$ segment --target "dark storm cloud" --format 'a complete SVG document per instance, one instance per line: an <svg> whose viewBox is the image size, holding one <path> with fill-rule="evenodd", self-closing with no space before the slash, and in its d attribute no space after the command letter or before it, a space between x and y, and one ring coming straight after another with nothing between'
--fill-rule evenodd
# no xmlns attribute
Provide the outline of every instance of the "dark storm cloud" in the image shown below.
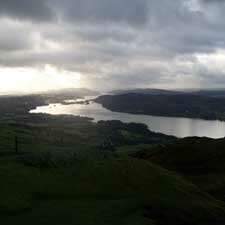
<svg viewBox="0 0 225 225"><path fill-rule="evenodd" d="M203 2L210 3L221 3L225 2L224 0L202 0Z"/></svg>
<svg viewBox="0 0 225 225"><path fill-rule="evenodd" d="M54 16L53 10L51 9L50 5L47 4L47 1L43 0L0 0L0 15L8 17L6 16L12 17L18 19L22 19L40 21L46 21L51 20Z"/></svg>
<svg viewBox="0 0 225 225"><path fill-rule="evenodd" d="M56 6L61 9L61 16L66 20L77 23L84 22L89 23L93 23L122 22L133 25L142 26L147 21L148 9L148 5L146 0L104 0L71 0L63 1L55 0Z"/></svg>
<svg viewBox="0 0 225 225"><path fill-rule="evenodd" d="M204 77L206 83L220 80L214 71L204 67L204 73L198 68L203 68L199 61L195 59L196 55L206 54L206 59L209 54L215 54L220 49L225 49L225 26L224 15L225 5L223 0L112 0L37 0L12 0L4 1L0 0L0 28L3 34L0 38L0 65L11 67L27 67L34 66L39 67L49 64L72 71L76 71L86 75L86 83L93 83L98 80L97 85L103 86L109 83L116 87L121 84L130 86L172 83L178 80L193 80ZM11 29L5 29L10 25ZM222 70L220 77L224 74ZM44 21L48 23L38 23ZM209 80L210 73L212 76ZM208 74L204 76L200 74Z"/></svg>
<svg viewBox="0 0 225 225"><path fill-rule="evenodd" d="M33 20L40 21L50 21L54 18L58 17L68 22L77 23L90 23L123 22L128 24L141 26L147 21L148 9L148 5L146 0L112 0L63 0L65 1L57 0L0 0L0 15L5 16L13 17L19 19Z"/></svg>

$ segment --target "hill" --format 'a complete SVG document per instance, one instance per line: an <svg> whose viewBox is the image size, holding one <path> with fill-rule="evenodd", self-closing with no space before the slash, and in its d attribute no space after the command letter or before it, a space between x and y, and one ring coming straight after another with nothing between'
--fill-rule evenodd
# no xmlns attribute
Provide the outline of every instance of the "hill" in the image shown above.
<svg viewBox="0 0 225 225"><path fill-rule="evenodd" d="M111 91L110 94L116 94L114 95L125 94L135 93L144 94L148 94L157 95L161 94L170 95L182 94L182 92L181 91L177 91L161 89L154 89L148 88L144 89L138 88L137 89L117 90Z"/></svg>
<svg viewBox="0 0 225 225"><path fill-rule="evenodd" d="M168 90L164 89L146 88L138 88L134 89L120 89L111 91L110 94L120 95L121 94L129 94L134 93L138 94L142 94L161 95L159 94L166 95L195 95L213 97L225 97L225 90L223 89L186 89Z"/></svg>
<svg viewBox="0 0 225 225"><path fill-rule="evenodd" d="M98 97L95 101L101 104L106 108L113 111L130 113L135 114L141 114L161 116L178 117L200 118L204 119L213 120L225 120L225 99L205 96L185 94L179 95L166 95L162 94L156 95L149 94L129 93L131 94L111 95L106 95Z"/></svg>
<svg viewBox="0 0 225 225"><path fill-rule="evenodd" d="M136 157L148 160L154 163L158 164L167 169L171 171L174 171L180 174L190 181L197 185L203 190L209 193L215 197L221 200L225 201L225 163L225 139L220 139L216 140L205 138L192 137L188 138L181 139L175 143L168 145L163 145L157 146L153 148L149 147L148 149L141 150L134 154Z"/></svg>
<svg viewBox="0 0 225 225"><path fill-rule="evenodd" d="M120 224L124 225L155 224L166 224L221 225L225 223L225 204L210 196L194 185L186 181L178 175L146 160L131 157L127 155L116 154L116 149L100 145L103 138L110 137L121 129L129 131L131 138L130 147L143 143L140 135L147 136L145 128L140 125L137 138L133 125L128 125L109 123L92 124L87 120L70 117L55 117L44 115L33 115L18 118L15 124L8 121L1 122L0 136L1 140L0 159L1 182L0 189L0 219L2 224L7 225L15 224L19 225L30 224L81 224ZM19 145L19 154L14 153L13 137L16 133L18 135ZM117 143L118 147L129 144L128 140ZM136 137L136 142L132 141Z"/></svg>
<svg viewBox="0 0 225 225"><path fill-rule="evenodd" d="M193 94L201 95L203 96L218 97L225 97L225 90L223 89L219 89L215 90L204 90L194 91Z"/></svg>

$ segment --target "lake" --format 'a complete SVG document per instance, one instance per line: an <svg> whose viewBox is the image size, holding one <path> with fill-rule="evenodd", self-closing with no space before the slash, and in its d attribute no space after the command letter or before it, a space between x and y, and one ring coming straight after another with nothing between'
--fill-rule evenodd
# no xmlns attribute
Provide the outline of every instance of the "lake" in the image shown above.
<svg viewBox="0 0 225 225"><path fill-rule="evenodd" d="M66 115L72 115L93 118L93 121L96 122L102 120L119 120L126 123L130 122L143 123L147 125L150 130L157 132L163 133L169 135L173 135L178 137L197 136L201 137L203 136L213 138L220 138L225 137L225 122L219 121L211 121L199 119L195 119L174 117L167 117L144 115L137 115L126 113L113 112L104 108L100 104L92 102L89 104L76 104L81 100L68 100L64 102L71 103L76 103L74 104L65 105L61 104L51 104L47 106L41 106L29 112L34 113L45 113L55 115L65 114Z"/></svg>

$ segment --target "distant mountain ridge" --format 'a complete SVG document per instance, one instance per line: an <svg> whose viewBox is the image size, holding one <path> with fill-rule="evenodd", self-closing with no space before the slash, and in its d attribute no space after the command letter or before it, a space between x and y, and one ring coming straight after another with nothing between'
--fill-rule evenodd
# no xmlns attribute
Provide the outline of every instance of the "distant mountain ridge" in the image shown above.
<svg viewBox="0 0 225 225"><path fill-rule="evenodd" d="M0 97L20 96L28 96L39 95L43 96L52 95L61 95L70 94L70 95L74 94L82 96L88 96L88 95L92 96L100 94L96 91L85 88L65 88L63 89L54 89L46 91L42 91L30 93L23 92L7 93L0 93Z"/></svg>
<svg viewBox="0 0 225 225"><path fill-rule="evenodd" d="M136 89L131 89L121 90L123 89L115 90L111 91L110 94L123 94L134 93L147 94L156 95L160 94L171 95L183 94L183 92L179 91L172 90L158 89L145 88L145 89L138 88Z"/></svg>
<svg viewBox="0 0 225 225"><path fill-rule="evenodd" d="M191 93L203 96L218 97L225 97L225 89L220 89L218 90L201 90L193 92Z"/></svg>
<svg viewBox="0 0 225 225"><path fill-rule="evenodd" d="M70 94L68 95L74 94L84 96L93 95L97 95L98 93L98 92L85 88L68 88L64 89L61 89L51 90L44 92L40 92L41 95L63 95L68 94L66 95Z"/></svg>
<svg viewBox="0 0 225 225"><path fill-rule="evenodd" d="M140 94L161 95L198 95L202 96L219 97L225 97L225 89L197 89L171 90L164 89L150 88L138 88L134 89L122 89L114 90L108 93L117 95L120 94L129 94L133 93Z"/></svg>

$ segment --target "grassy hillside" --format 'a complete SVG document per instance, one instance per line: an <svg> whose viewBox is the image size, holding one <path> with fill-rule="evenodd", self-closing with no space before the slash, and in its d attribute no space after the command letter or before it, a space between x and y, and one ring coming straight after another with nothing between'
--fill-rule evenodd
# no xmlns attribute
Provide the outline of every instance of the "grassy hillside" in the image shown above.
<svg viewBox="0 0 225 225"><path fill-rule="evenodd" d="M70 116L53 116L41 114L30 115L26 112L32 104L38 104L30 98L29 103L24 105L25 101L13 101L4 111L8 112L17 104L19 113L10 114L2 113L0 117L0 223L4 225L49 224L60 225L64 224L89 225L112 225L116 224L127 225L221 225L225 224L225 204L221 196L219 185L211 185L215 175L223 177L223 140L197 139L188 139L178 140L177 138L149 131L145 125L136 123L126 124L116 121L92 123L90 119ZM211 150L213 146L222 149L214 155ZM198 157L194 155L195 149L200 149ZM211 177L203 178L208 172L212 173ZM197 165L204 166L201 173ZM175 153L178 148L184 153ZM209 165L211 157L216 159ZM201 164L196 163L201 159ZM188 165L193 166L188 170ZM171 150L171 154L165 153Z"/></svg>
<svg viewBox="0 0 225 225"><path fill-rule="evenodd" d="M113 158L101 160L96 160L74 161L73 165L66 167L41 169L37 167L30 167L25 165L15 157L5 157L0 159L1 176L2 184L1 182L0 203L0 217L3 224L97 224L205 224L223 224L225 221L225 212L223 204L208 196L202 193L193 185L189 184L179 177L148 162L129 158Z"/></svg>
<svg viewBox="0 0 225 225"><path fill-rule="evenodd" d="M134 153L134 156L140 158L145 159L158 164L172 171L182 174L185 178L199 186L203 190L213 195L217 198L221 200L225 200L225 157L225 139L214 140L206 138L186 138L182 139L175 143L170 145L162 145L153 147L149 146Z"/></svg>
<svg viewBox="0 0 225 225"><path fill-rule="evenodd" d="M0 192L0 216L1 224L16 224L20 225L29 224L97 224L151 224L199 224L225 224L225 205L174 173L168 171L143 159L135 159L125 154L119 154L118 148L135 148L139 146L154 146L162 142L166 144L176 142L175 138L153 133L147 130L144 125L132 124L124 124L117 121L92 123L87 119L63 116L33 115L1 120L0 139L1 146L0 153L0 175L1 179ZM18 155L15 151L14 135L18 135Z"/></svg>

